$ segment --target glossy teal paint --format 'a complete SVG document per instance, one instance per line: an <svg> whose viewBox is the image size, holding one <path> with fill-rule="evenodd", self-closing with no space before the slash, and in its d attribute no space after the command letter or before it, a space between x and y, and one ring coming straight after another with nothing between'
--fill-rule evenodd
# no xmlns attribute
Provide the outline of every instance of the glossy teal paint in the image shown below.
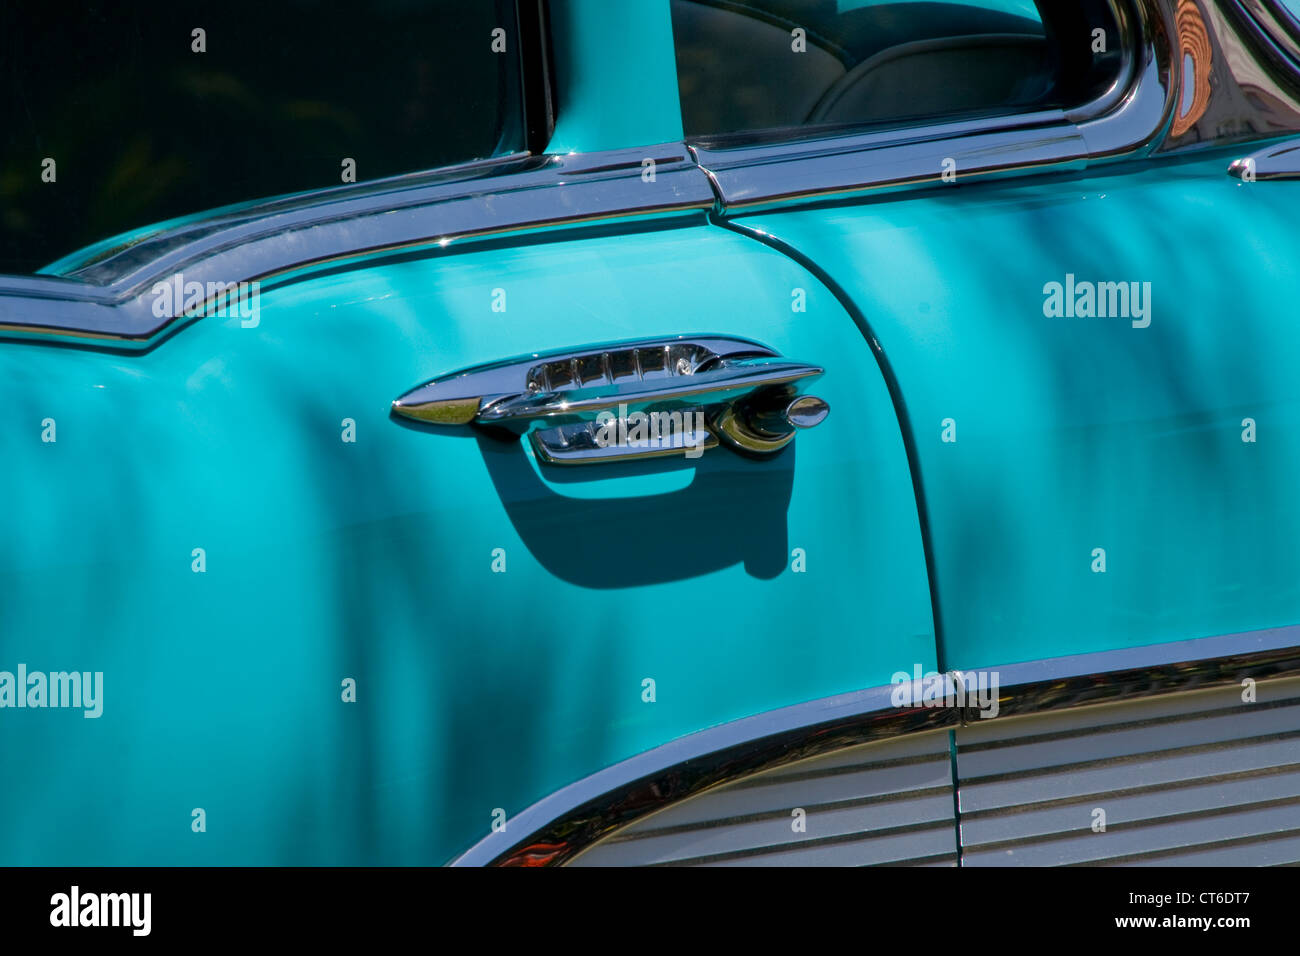
<svg viewBox="0 0 1300 956"><path fill-rule="evenodd" d="M860 333L835 299L799 266L760 244L694 218L676 228L477 247L264 289L257 328L208 318L141 356L3 343L0 496L12 504L0 542L0 669L103 671L103 717L67 710L0 709L0 749L8 772L0 796L0 864L424 864L445 862L486 834L496 807L512 813L568 783L680 735L764 710L888 682L893 672L937 663L919 526L900 432L880 373ZM391 399L438 373L534 350L691 331L745 335L828 369L814 391L832 404L831 416L773 462L754 462L717 449L690 466L682 462L542 474L520 443L419 431L389 419ZM341 702L341 681L357 680L357 703ZM57 421L57 443L41 443L44 418ZM805 550L807 573L789 570L794 548ZM643 678L656 680L656 703L642 702ZM206 833L191 832L193 809L206 811ZM794 288L806 290L807 312L792 312ZM193 548L206 549L206 572L192 571ZM340 441L347 418L356 421L356 443ZM491 571L496 548L505 549L506 573ZM506 290L506 312L491 309L496 288Z"/></svg>
<svg viewBox="0 0 1300 956"><path fill-rule="evenodd" d="M669 0L554 0L550 5L557 91L557 125L547 152L559 153L594 151L677 141L683 138Z"/></svg>
<svg viewBox="0 0 1300 956"><path fill-rule="evenodd" d="M946 667L975 667L1300 623L1300 408L1297 404L1300 328L1295 321L1300 268L1294 253L1300 182L1241 183L1224 174L1232 154L1220 151L1193 162L1117 167L1101 174L953 186L843 207L760 214L742 219L811 256L846 291L876 334L896 375L913 424L929 518ZM1069 273L1081 280L1150 282L1151 324L1143 329L1122 318L1048 318L1043 287ZM945 418L956 421L956 443L941 441ZM1246 417L1256 420L1257 442L1242 442ZM1106 572L1092 571L1097 548L1105 549Z"/></svg>

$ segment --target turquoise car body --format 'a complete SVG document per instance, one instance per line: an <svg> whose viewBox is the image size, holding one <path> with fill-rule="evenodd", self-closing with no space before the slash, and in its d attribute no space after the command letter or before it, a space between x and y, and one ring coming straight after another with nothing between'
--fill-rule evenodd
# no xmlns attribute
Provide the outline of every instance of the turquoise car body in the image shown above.
<svg viewBox="0 0 1300 956"><path fill-rule="evenodd" d="M103 672L102 716L18 708L0 718L0 753L9 772L0 797L0 864L445 864L526 808L619 762L720 724L889 684L896 673L987 667L1300 624L1300 410L1297 405L1300 182L1245 183L1224 174L1229 163L1276 132L1164 154L1149 149L1114 162L854 197L610 216L392 257L366 253L340 269L292 272L263 283L258 323L207 317L141 349L15 335L0 345L5 459L0 494L10 505L0 546L0 667ZM548 469L525 444L403 427L389 415L393 397L441 373L553 348L683 334L737 335L822 366L828 420L770 461L711 452L696 462ZM683 140L668 0L567 0L551 4L559 103L552 154L631 150ZM1149 281L1150 322L1044 316L1044 282L1067 277ZM22 318L24 299L0 295L0 323ZM94 251L48 269L62 275L93 259ZM48 418L57 423L57 441L37 440Z"/></svg>

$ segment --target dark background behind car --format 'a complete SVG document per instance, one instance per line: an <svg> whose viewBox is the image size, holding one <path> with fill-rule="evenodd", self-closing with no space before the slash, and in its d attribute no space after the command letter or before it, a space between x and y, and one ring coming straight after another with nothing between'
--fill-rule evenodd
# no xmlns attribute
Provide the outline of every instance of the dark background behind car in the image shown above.
<svg viewBox="0 0 1300 956"><path fill-rule="evenodd" d="M227 0L208 2L57 3L7 0L0 7L0 273L31 273L84 246L128 230L229 204L342 183L343 158L353 158L361 181L512 151L523 143L512 4L490 0L388 0L378 3ZM492 52L492 30L507 29L508 53ZM193 52L193 29L206 30L206 52ZM56 182L42 180L42 162L54 158Z"/></svg>

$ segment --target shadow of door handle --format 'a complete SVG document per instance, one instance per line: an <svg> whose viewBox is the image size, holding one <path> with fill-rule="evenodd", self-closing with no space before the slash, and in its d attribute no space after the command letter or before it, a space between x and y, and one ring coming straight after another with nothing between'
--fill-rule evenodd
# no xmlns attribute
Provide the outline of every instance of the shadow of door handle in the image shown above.
<svg viewBox="0 0 1300 956"><path fill-rule="evenodd" d="M474 425L499 426L529 437L540 460L552 464L586 464L676 454L694 457L722 442L749 454L765 455L777 452L791 441L796 431L818 425L830 411L826 401L800 392L804 384L824 373L821 367L790 361L756 342L725 336L678 337L608 344L518 357L441 376L399 397L392 405L393 414L428 424L453 427Z"/></svg>

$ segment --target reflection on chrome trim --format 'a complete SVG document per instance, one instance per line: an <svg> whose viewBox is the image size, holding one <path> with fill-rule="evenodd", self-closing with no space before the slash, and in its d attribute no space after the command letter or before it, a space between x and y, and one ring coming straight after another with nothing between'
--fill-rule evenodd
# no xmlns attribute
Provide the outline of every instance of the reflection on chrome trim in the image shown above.
<svg viewBox="0 0 1300 956"><path fill-rule="evenodd" d="M1300 21L1279 0L1237 0L1237 4L1249 17L1255 29L1262 30L1267 40L1271 41L1288 60L1291 66L1300 68Z"/></svg>
<svg viewBox="0 0 1300 956"><path fill-rule="evenodd" d="M1168 0L1139 0L1140 16L1119 0L1109 4L1121 35L1117 40L1124 54L1117 77L1103 93L1089 103L1067 112L1056 110L849 135L809 141L731 149L691 146L701 166L711 174L726 212L756 210L775 204L931 185L941 182L945 160L953 160L958 179L1011 175L1036 170L1066 171L1084 167L1088 162L1149 151L1167 129L1178 88L1166 34L1173 15Z"/></svg>
<svg viewBox="0 0 1300 956"><path fill-rule="evenodd" d="M189 315L155 315L150 288L182 271L186 280L204 284L257 280L264 283L308 267L362 259L376 254L420 249L437 250L454 242L536 229L570 226L619 217L654 217L713 208L714 198L710 184L682 144L665 144L643 148L561 156L516 156L245 206L157 233L108 253L67 276L0 276L0 333L51 335L94 341L109 339L146 346ZM654 160L653 177L644 175L647 160ZM206 302L191 312L203 314Z"/></svg>
<svg viewBox="0 0 1300 956"><path fill-rule="evenodd" d="M1190 0L1179 0L1174 23L1180 70L1189 60L1193 76L1184 84L1174 125L1159 150L1165 152L1279 135L1300 130L1300 82L1294 62L1281 52L1263 27L1244 10L1240 0L1226 0L1198 5Z"/></svg>
<svg viewBox="0 0 1300 956"><path fill-rule="evenodd" d="M881 131L828 140L723 150L693 147L696 157L718 188L724 212L752 211L792 200L822 199L940 182L946 158L954 160L959 178L977 175L1018 173L1036 167L1082 167L1087 148L1078 128L1064 121L1064 113L1050 111L1020 116L998 128L971 121L904 130Z"/></svg>
<svg viewBox="0 0 1300 956"><path fill-rule="evenodd" d="M1080 107L949 123L731 148L692 144L692 151L715 185L724 214L751 212L782 204L894 192L900 189L932 186L941 183L946 160L953 161L958 181L1029 173L1074 171L1096 163L1217 143L1258 139L1300 129L1300 82L1294 64L1284 70L1268 34L1240 9L1249 0L1113 0L1111 6L1124 56L1117 75L1106 91ZM1184 103L1184 72L1190 67L1190 98ZM1238 29L1249 20L1254 30Z"/></svg>
<svg viewBox="0 0 1300 956"><path fill-rule="evenodd" d="M1291 139L1279 144L1275 144L1246 157L1233 161L1228 168L1229 175L1245 180L1300 179L1300 139Z"/></svg>
<svg viewBox="0 0 1300 956"><path fill-rule="evenodd" d="M647 814L713 786L763 770L842 748L924 729L959 726L965 714L953 707L897 708L891 704L892 685L796 705L701 731L621 762L548 796L510 819L508 833L491 833L455 861L453 865L560 865L607 834ZM999 715L1026 714L1136 696L1149 696L1254 679L1300 674L1300 627L1288 627L983 668L999 674Z"/></svg>
<svg viewBox="0 0 1300 956"><path fill-rule="evenodd" d="M1103 96L1109 107L1101 111L1088 107L1070 112L1070 119L1077 123L1091 161L1148 154L1166 134L1173 117L1180 92L1182 63L1172 51L1176 42L1171 25L1175 19L1172 0L1137 0L1136 4L1112 3L1111 8L1118 24L1126 54L1116 87Z"/></svg>
<svg viewBox="0 0 1300 956"><path fill-rule="evenodd" d="M947 159L953 160L958 179L1079 170L1093 163L1300 132L1300 23L1260 0L1107 0L1119 31L1120 69L1108 89L1078 108L732 148L674 143L588 154L537 156L518 154L451 168L234 207L100 251L64 276L0 276L0 336L148 348L193 316L154 315L150 287L184 269L186 279L204 284L285 280L334 263L359 264L371 256L410 251L433 253L452 242L629 217L652 218L712 209L724 214L750 212L773 205L930 187L941 181ZM655 177L642 177L646 160L654 160Z"/></svg>

